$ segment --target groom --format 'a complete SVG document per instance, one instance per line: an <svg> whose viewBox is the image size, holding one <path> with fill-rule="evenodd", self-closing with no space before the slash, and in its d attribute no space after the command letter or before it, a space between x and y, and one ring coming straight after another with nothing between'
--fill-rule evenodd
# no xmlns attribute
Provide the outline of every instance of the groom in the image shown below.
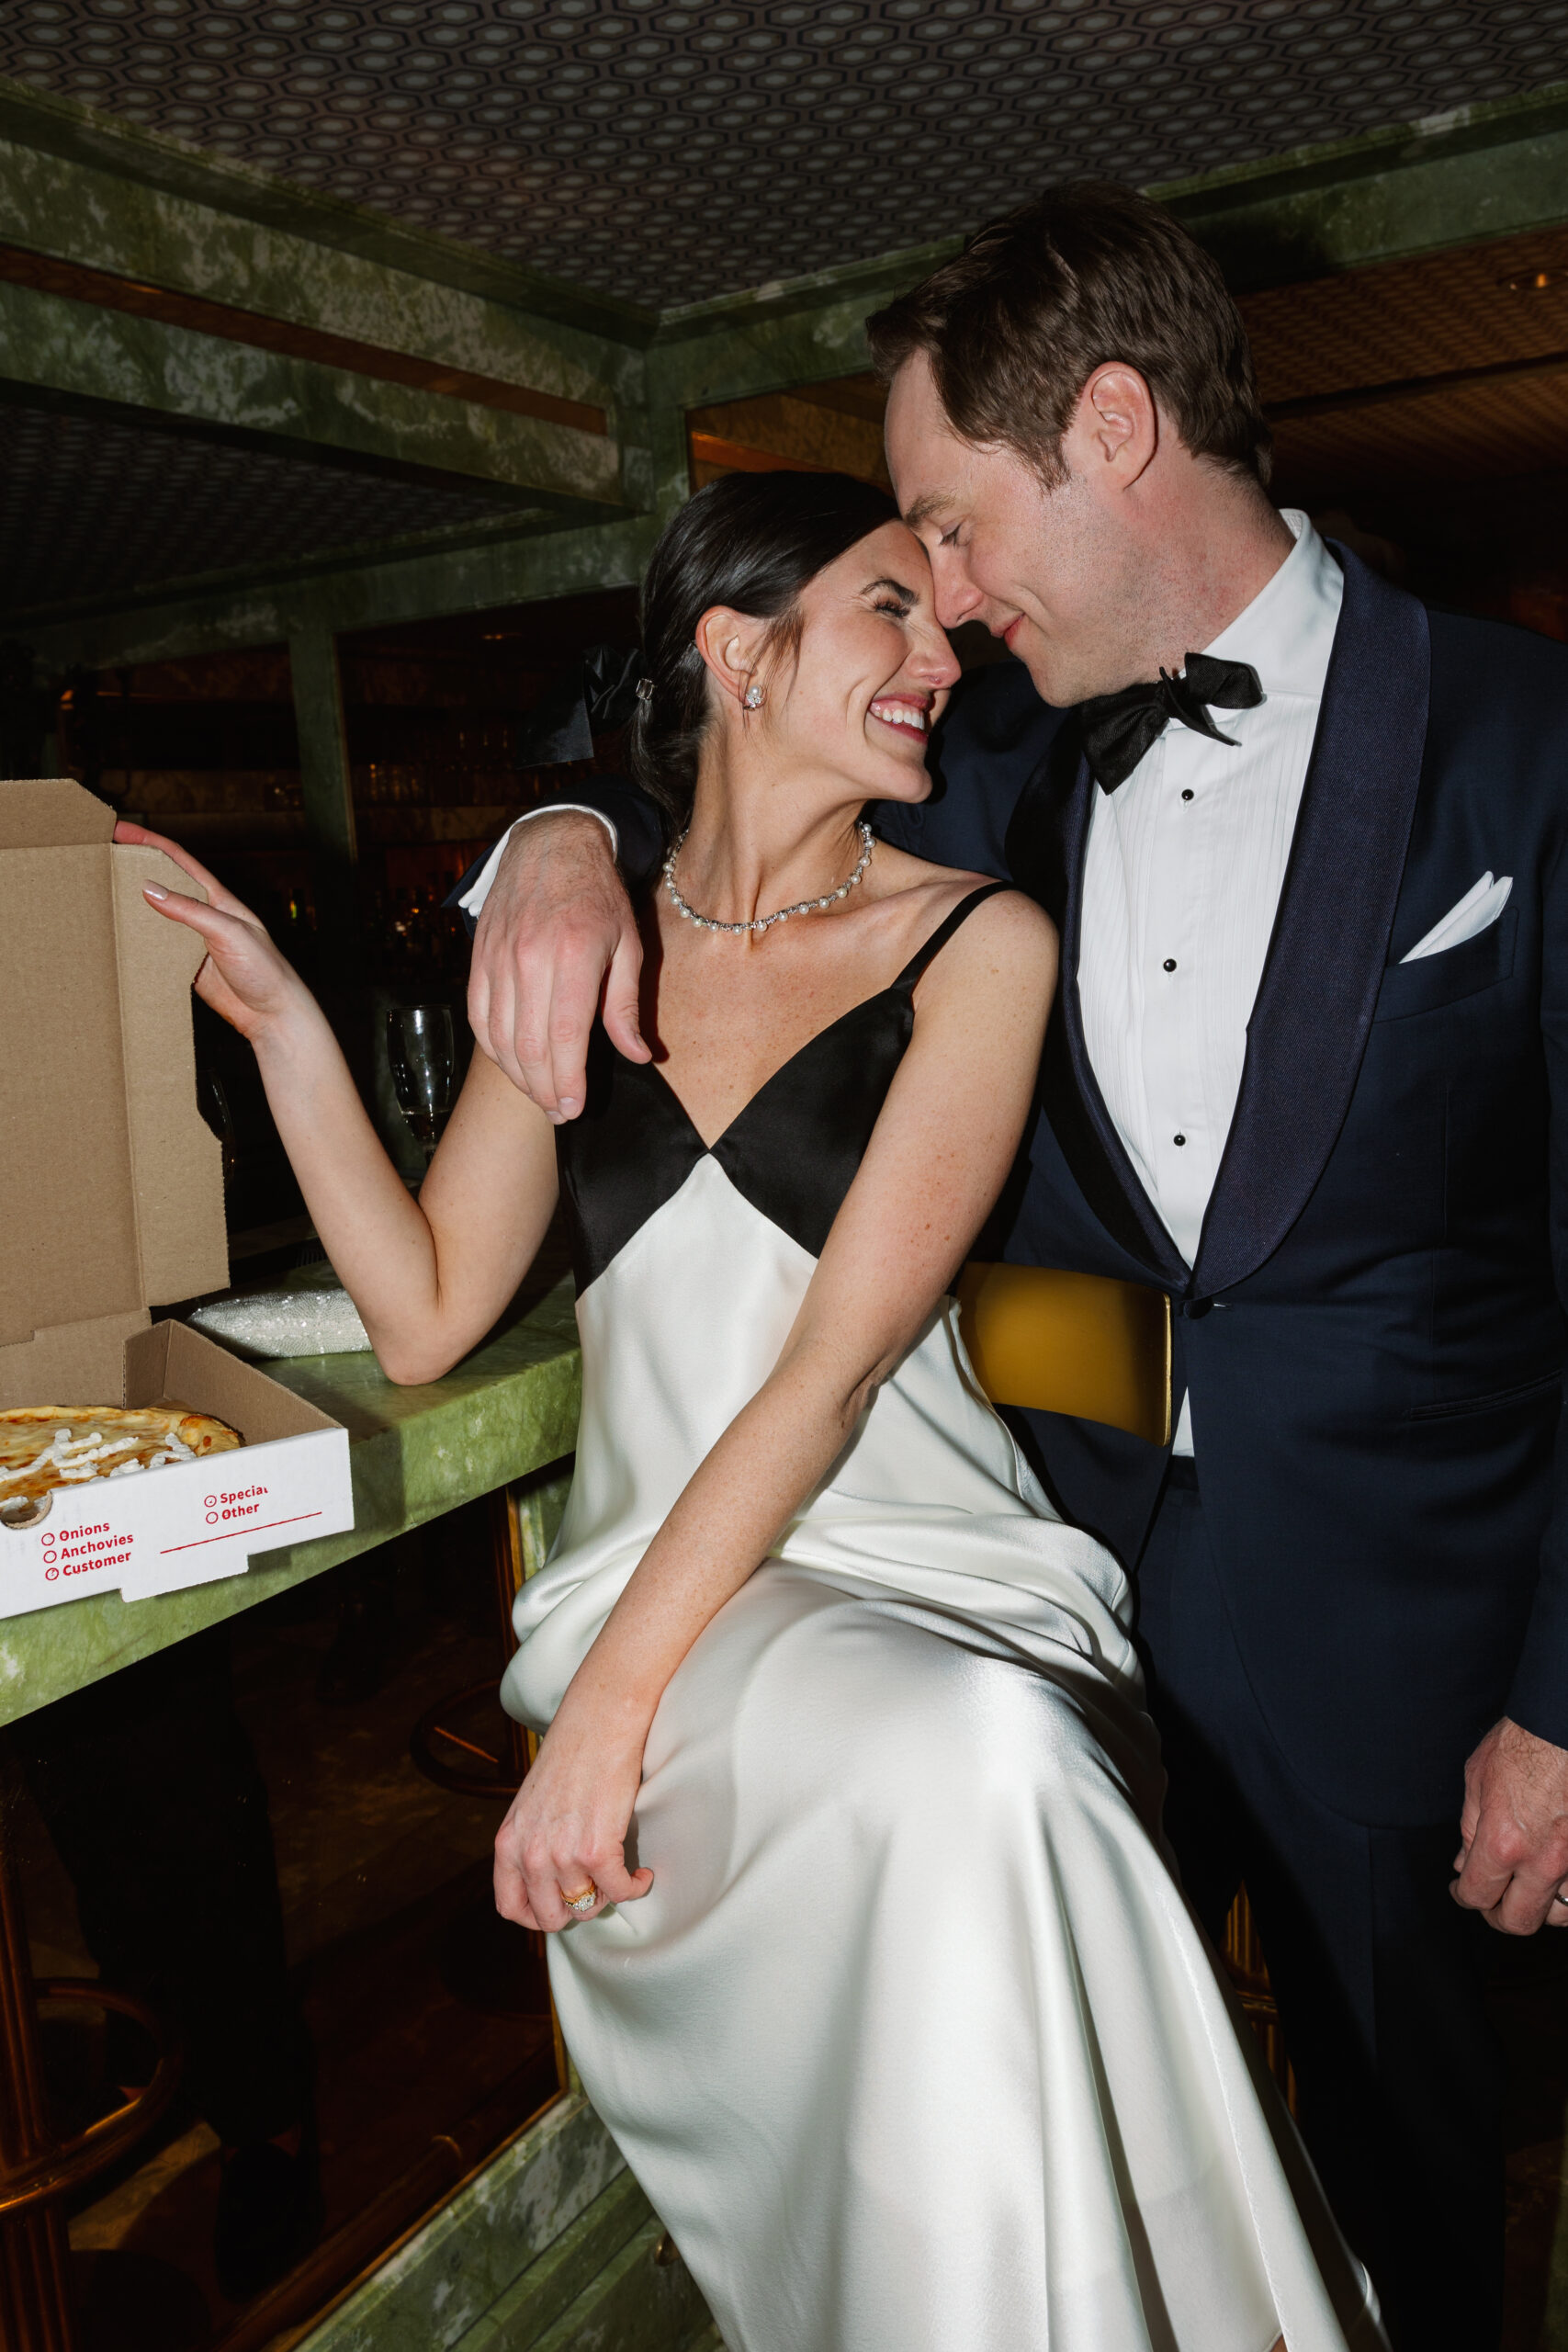
<svg viewBox="0 0 1568 2352"><path fill-rule="evenodd" d="M1562 1415L1568 1232L1568 658L1527 634L1430 612L1267 500L1268 442L1243 330L1216 267L1157 206L1121 189L1080 184L1022 207L870 323L899 504L930 551L942 622L983 621L1017 659L970 673L940 731L928 804L879 812L879 830L903 848L1017 880L1060 926L1063 983L1042 1070L1041 1114L1002 1210L1008 1258L1161 1286L1176 1306L1177 1440L1169 1456L1100 1426L1032 1414L1027 1433L1066 1515L1104 1535L1136 1575L1139 1634L1170 1774L1168 1826L1190 1895L1213 1933L1246 1878L1298 2075L1303 2129L1349 2238L1371 2267L1398 2346L1488 2352L1501 2324L1500 2064L1481 2007L1482 1917L1514 1935L1568 1916L1568 1488L1552 1462ZM637 1058L637 937L603 825L558 808L519 828L482 876L471 1006L479 1040L553 1116L581 1108L586 1033L602 989L612 1039ZM601 778L584 804L619 827L622 866L646 875L659 838L649 804Z"/></svg>

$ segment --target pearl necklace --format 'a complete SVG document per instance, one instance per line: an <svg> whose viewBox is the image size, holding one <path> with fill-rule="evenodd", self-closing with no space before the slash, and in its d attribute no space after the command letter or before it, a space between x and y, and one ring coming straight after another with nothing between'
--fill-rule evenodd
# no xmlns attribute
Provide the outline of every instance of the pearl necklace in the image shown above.
<svg viewBox="0 0 1568 2352"><path fill-rule="evenodd" d="M836 901L843 899L862 879L870 863L875 841L869 822L861 820L857 828L863 842L862 854L852 875L842 886L824 896L804 899L768 916L745 922L725 922L705 916L692 908L680 892L675 878L676 863L686 836L683 832L669 853L662 869L664 884L671 902L682 916L698 927L717 933L732 934L762 933L773 925L795 916L824 910Z"/></svg>

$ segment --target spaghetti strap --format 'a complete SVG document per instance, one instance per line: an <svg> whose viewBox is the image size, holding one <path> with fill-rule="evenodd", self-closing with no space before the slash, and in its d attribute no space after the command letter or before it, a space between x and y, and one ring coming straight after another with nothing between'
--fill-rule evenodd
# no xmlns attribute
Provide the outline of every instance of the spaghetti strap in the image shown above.
<svg viewBox="0 0 1568 2352"><path fill-rule="evenodd" d="M999 881L994 881L976 888L954 907L916 952L892 985L895 990L912 990L935 957L971 913L984 901L1010 887Z"/></svg>

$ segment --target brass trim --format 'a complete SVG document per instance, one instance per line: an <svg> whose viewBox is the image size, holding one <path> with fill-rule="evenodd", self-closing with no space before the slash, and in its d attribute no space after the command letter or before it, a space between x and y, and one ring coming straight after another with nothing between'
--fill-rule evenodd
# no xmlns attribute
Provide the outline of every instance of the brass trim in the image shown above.
<svg viewBox="0 0 1568 2352"><path fill-rule="evenodd" d="M132 1996L111 1990L94 1980L45 1980L35 1984L36 2000L65 2002L118 2012L135 2020L153 2041L158 2053L152 2081L125 2103L73 2136L46 2148L28 2163L0 2173L0 2218L8 2221L52 2202L116 2162L152 2128L171 2100L179 2077L179 2061L162 2042L157 2020L146 2004Z"/></svg>

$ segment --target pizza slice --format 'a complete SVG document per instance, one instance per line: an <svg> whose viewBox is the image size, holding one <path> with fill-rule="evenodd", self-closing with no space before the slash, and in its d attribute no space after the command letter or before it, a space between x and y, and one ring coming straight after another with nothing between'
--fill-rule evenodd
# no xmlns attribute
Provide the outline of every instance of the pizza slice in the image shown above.
<svg viewBox="0 0 1568 2352"><path fill-rule="evenodd" d="M0 1511L6 1504L36 1499L51 1490L134 1474L241 1446L241 1435L219 1419L173 1404L138 1408L35 1407L0 1410Z"/></svg>

